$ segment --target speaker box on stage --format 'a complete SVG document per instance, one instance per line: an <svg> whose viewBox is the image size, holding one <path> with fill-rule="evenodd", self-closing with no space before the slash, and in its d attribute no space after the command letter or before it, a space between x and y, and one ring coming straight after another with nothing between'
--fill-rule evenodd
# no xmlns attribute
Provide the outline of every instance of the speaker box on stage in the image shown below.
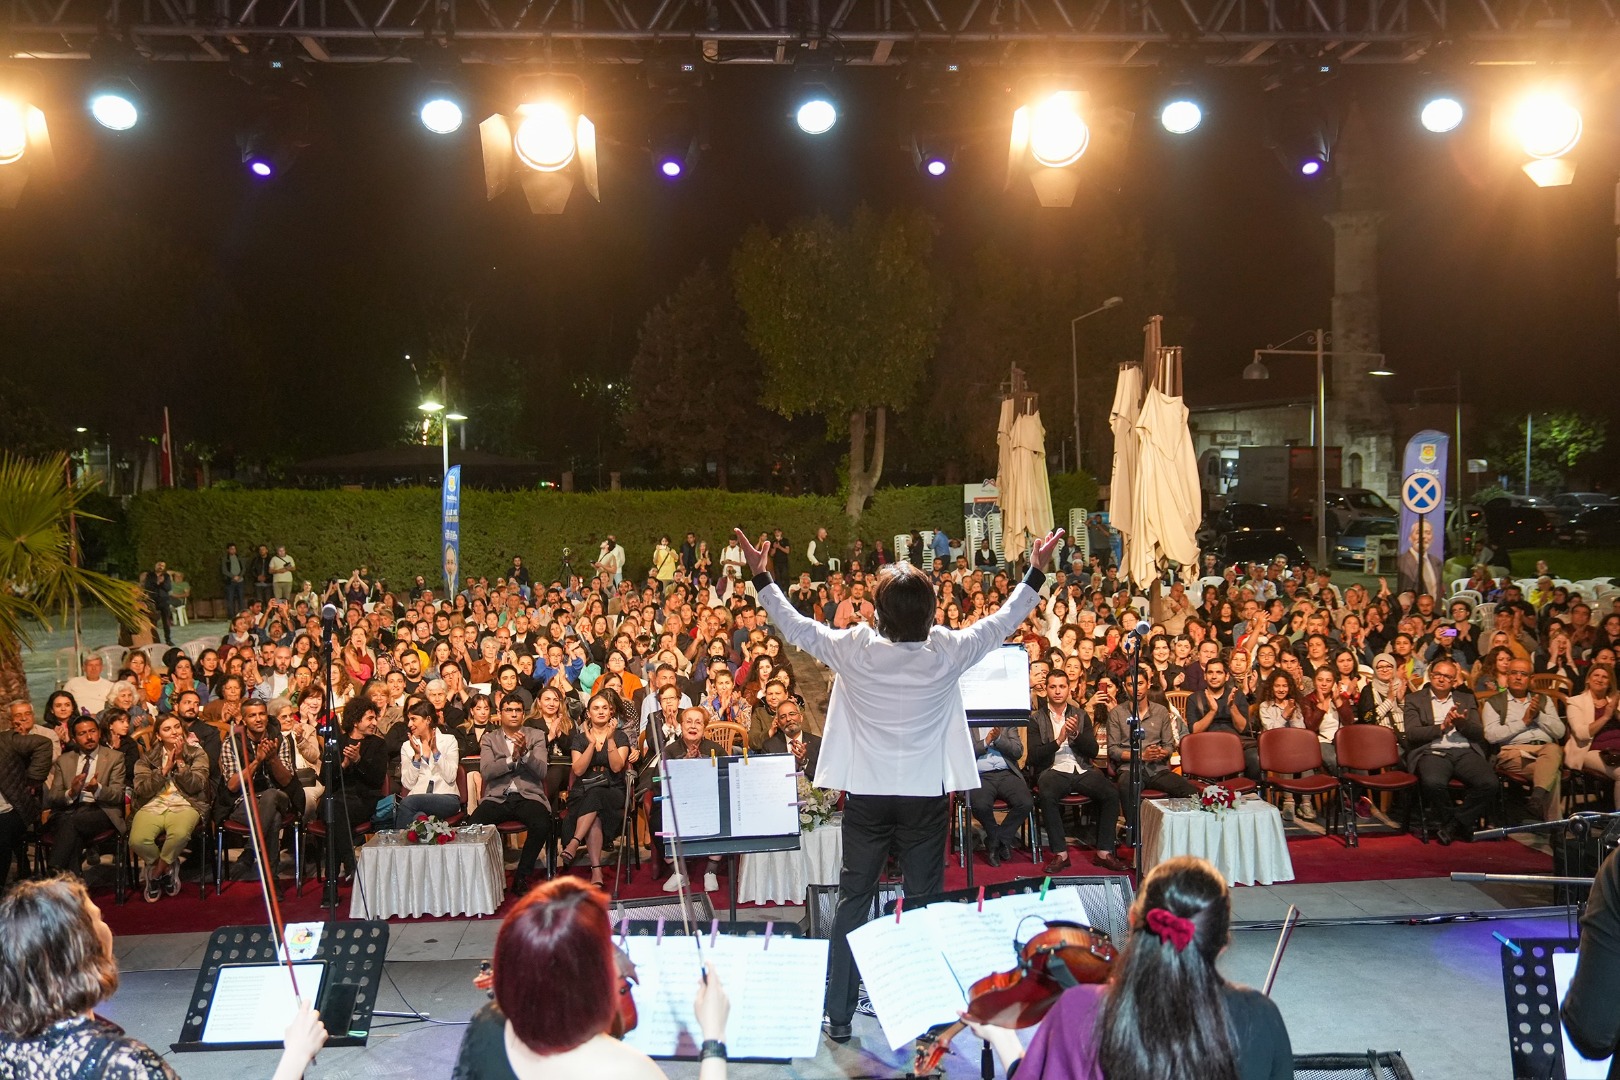
<svg viewBox="0 0 1620 1080"><path fill-rule="evenodd" d="M809 885L804 925L806 937L827 939L831 937L838 900L838 885ZM885 881L878 884L875 900L868 918L875 918L903 892L899 883Z"/></svg>

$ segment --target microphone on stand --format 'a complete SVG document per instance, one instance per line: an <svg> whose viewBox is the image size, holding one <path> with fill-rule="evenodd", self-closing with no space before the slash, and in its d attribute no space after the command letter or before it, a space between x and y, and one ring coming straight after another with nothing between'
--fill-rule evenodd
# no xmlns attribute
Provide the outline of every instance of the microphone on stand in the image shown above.
<svg viewBox="0 0 1620 1080"><path fill-rule="evenodd" d="M338 628L339 614L337 606L329 602L322 606L321 615L322 633L329 641L336 633Z"/></svg>
<svg viewBox="0 0 1620 1080"><path fill-rule="evenodd" d="M1139 638L1146 638L1151 631L1152 625L1147 619L1142 619L1132 628L1132 632Z"/></svg>

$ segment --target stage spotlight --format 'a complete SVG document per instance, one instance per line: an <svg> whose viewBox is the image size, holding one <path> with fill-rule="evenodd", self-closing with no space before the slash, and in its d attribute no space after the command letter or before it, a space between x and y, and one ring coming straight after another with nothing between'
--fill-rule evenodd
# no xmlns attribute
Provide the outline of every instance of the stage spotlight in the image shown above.
<svg viewBox="0 0 1620 1080"><path fill-rule="evenodd" d="M1198 128L1202 120L1202 110L1196 102L1186 99L1176 99L1165 104L1160 114L1161 125L1167 132L1177 135L1189 134Z"/></svg>
<svg viewBox="0 0 1620 1080"><path fill-rule="evenodd" d="M1048 168L1060 168L1073 164L1085 153L1090 137L1089 129L1079 112L1078 94L1071 92L1059 92L1050 96L1034 108L1029 119L1029 145L1031 154L1039 164Z"/></svg>
<svg viewBox="0 0 1620 1080"><path fill-rule="evenodd" d="M925 172L931 177L943 177L949 170L949 164L945 159L938 157L930 157L925 160L923 167Z"/></svg>
<svg viewBox="0 0 1620 1080"><path fill-rule="evenodd" d="M132 129L138 122L140 113L137 96L133 84L124 79L102 81L92 88L88 103L92 117L102 126L110 130L120 132Z"/></svg>
<svg viewBox="0 0 1620 1080"><path fill-rule="evenodd" d="M830 95L823 93L817 93L800 103L795 113L795 119L798 126L805 134L820 135L827 133L836 125L838 118L838 110Z"/></svg>
<svg viewBox="0 0 1620 1080"><path fill-rule="evenodd" d="M451 97L440 95L432 96L422 104L419 113L420 122L429 132L440 135L453 134L463 126L464 115L461 105Z"/></svg>
<svg viewBox="0 0 1620 1080"><path fill-rule="evenodd" d="M648 132L648 146L654 163L660 175L670 180L679 179L688 173L696 158L699 150L698 115L693 105L680 101L669 101L653 115Z"/></svg>
<svg viewBox="0 0 1620 1080"><path fill-rule="evenodd" d="M1425 130L1437 134L1444 134L1456 129L1464 119L1465 111L1463 106L1457 99L1447 96L1437 96L1424 104L1420 112L1420 122Z"/></svg>
<svg viewBox="0 0 1620 1080"><path fill-rule="evenodd" d="M1541 159L1560 158L1572 151L1579 142L1583 131L1583 121L1580 111L1559 95L1548 91L1532 95L1520 103L1513 114L1512 129L1521 149L1532 158Z"/></svg>
<svg viewBox="0 0 1620 1080"><path fill-rule="evenodd" d="M514 137L514 148L520 160L531 169L543 172L554 172L566 167L575 158L576 146L573 125L567 110L557 102L547 101L520 105L516 112L520 118Z"/></svg>
<svg viewBox="0 0 1620 1080"><path fill-rule="evenodd" d="M0 166L12 164L20 160L27 150L28 142L27 106L11 99L0 99Z"/></svg>
<svg viewBox="0 0 1620 1080"><path fill-rule="evenodd" d="M1308 157L1301 161L1299 165L1299 171L1302 176L1309 177L1314 177L1320 173L1325 163L1317 157Z"/></svg>

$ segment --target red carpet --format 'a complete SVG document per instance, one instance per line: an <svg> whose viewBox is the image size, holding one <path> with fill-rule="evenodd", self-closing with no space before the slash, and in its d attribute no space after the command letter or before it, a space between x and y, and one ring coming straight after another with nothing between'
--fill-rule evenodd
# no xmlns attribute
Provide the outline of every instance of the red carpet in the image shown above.
<svg viewBox="0 0 1620 1080"><path fill-rule="evenodd" d="M1290 838L1289 847L1295 871L1295 884L1446 876L1453 871L1501 873L1551 873L1551 857L1510 839L1443 846L1400 835L1363 836L1359 848L1349 849L1336 837ZM222 896L215 898L211 886L204 901L190 883L180 896L149 904L134 894L125 905L114 904L109 890L97 890L96 898L111 929L119 935L207 931L226 925L263 924L266 920L261 896L255 882L230 883ZM325 918L318 882L306 883L302 898L287 890L282 897L282 915L286 921L311 921ZM975 863L975 884L987 884L1040 876L1040 869L1024 854L994 869L979 857ZM665 895L645 863L639 871L629 873L619 896L630 899ZM1089 851L1072 852L1068 875L1108 873L1092 863ZM944 885L951 890L967 888L966 874L953 858L947 866ZM725 907L727 879L722 873L721 890L710 897L717 909ZM349 886L343 886L337 917L348 918ZM431 917L398 922L440 922ZM605 870L610 891L614 871ZM573 872L584 878L586 871L577 867Z"/></svg>

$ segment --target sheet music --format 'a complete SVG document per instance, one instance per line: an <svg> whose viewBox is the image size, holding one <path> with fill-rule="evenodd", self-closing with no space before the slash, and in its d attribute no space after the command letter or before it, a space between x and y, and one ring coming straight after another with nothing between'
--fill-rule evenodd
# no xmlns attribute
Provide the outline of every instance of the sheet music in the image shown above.
<svg viewBox="0 0 1620 1080"><path fill-rule="evenodd" d="M219 971L200 1041L204 1043L282 1043L286 1029L296 1014L299 1002L292 989L292 980L284 964L223 965ZM293 963L300 995L313 1004L318 1000L326 968L325 962Z"/></svg>
<svg viewBox="0 0 1620 1080"><path fill-rule="evenodd" d="M660 941L657 937L632 936L623 943L637 969L638 982L633 990L639 1024L624 1041L653 1057L696 1057L703 1038L693 1008L703 957L707 958L722 979L732 1006L726 1041L732 1058L813 1058L818 1050L829 945L826 940L773 937L767 950L763 936L745 937L719 936L711 948L706 937L701 954L695 938L668 934Z"/></svg>
<svg viewBox="0 0 1620 1080"><path fill-rule="evenodd" d="M719 768L713 759L691 759L666 760L664 765L667 775L667 794L672 802L673 813L670 817L670 829L677 829L681 839L719 835L721 831L719 784Z"/></svg>
<svg viewBox="0 0 1620 1080"><path fill-rule="evenodd" d="M965 711L1029 711L1029 660L1027 652L1021 647L998 647L959 677L959 687Z"/></svg>
<svg viewBox="0 0 1620 1080"><path fill-rule="evenodd" d="M848 941L883 1031L895 1051L933 1026L956 1021L967 1000L943 955L928 943L928 932L921 920L907 920L903 913L901 922L889 915L878 918L849 933Z"/></svg>
<svg viewBox="0 0 1620 1080"><path fill-rule="evenodd" d="M797 773L797 764L792 755L756 755L746 760L734 760L729 764L730 836L795 836L799 831Z"/></svg>
<svg viewBox="0 0 1620 1080"><path fill-rule="evenodd" d="M1596 1060L1583 1057L1571 1042L1567 1031L1560 1020L1559 1027L1562 1040L1564 1068L1567 1080L1605 1080L1610 1074L1611 1059ZM1578 953L1553 953L1553 970L1556 1002L1561 1006L1567 994L1577 966Z"/></svg>
<svg viewBox="0 0 1620 1080"><path fill-rule="evenodd" d="M1038 893L1013 894L984 901L982 913L975 902L937 903L914 913L925 928L930 940L942 955L965 993L976 980L994 973L1010 970L1016 965L1021 944L1045 928L1045 920L1061 920L1089 924L1077 889L1071 886L1049 890L1043 901Z"/></svg>

